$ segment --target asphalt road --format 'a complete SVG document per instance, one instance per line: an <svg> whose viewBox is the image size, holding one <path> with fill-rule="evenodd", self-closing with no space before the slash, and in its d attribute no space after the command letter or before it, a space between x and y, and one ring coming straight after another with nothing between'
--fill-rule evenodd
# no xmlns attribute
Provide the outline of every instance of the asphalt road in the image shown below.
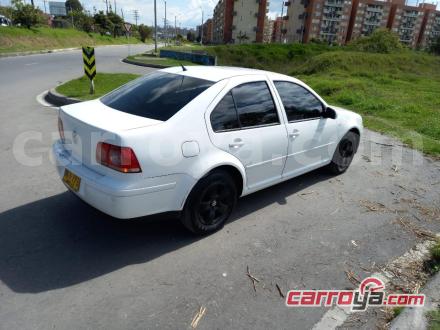
<svg viewBox="0 0 440 330"><path fill-rule="evenodd" d="M332 177L319 170L244 198L239 203L233 218L221 232L202 238L192 236L172 216L162 216L126 221L112 219L86 205L65 190L49 158L52 135L57 136L56 111L38 104L34 98L45 90L82 74L80 51L0 59L0 329L141 329L150 328L173 329L189 328L192 319L201 305L207 308L198 328L308 329L317 323L325 312L325 308L287 309L276 288L276 283L284 292L290 289L335 289L354 288L343 270L352 270L361 278L367 276L373 263L380 265L402 254L417 242L417 237L400 226L396 219L403 216L420 227L440 232L439 208L440 164L409 149L403 148L395 140L367 131L352 167L342 176ZM139 53L146 46L97 48L98 72L148 72L145 68L130 66L119 61L129 53ZM42 137L26 143L22 153L19 143L26 134ZM258 280L255 292L246 273L247 267ZM22 164L23 157L32 157L39 163L29 167Z"/></svg>

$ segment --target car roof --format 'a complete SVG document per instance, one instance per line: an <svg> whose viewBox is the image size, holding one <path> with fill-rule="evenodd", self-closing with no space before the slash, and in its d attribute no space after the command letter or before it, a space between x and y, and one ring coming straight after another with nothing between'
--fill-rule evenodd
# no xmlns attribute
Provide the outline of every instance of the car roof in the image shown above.
<svg viewBox="0 0 440 330"><path fill-rule="evenodd" d="M284 80L297 81L294 78L284 75L277 73L266 71L254 69L237 67L217 66L186 66L184 71L182 67L173 67L161 70L161 71L171 73L183 75L187 76L211 81L216 82L234 77L246 75L264 75L268 76L272 79L279 79Z"/></svg>

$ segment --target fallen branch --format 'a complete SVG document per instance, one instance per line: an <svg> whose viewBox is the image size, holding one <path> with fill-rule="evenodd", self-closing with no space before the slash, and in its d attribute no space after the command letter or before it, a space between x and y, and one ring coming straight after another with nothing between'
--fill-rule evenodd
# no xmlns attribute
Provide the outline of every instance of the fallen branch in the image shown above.
<svg viewBox="0 0 440 330"><path fill-rule="evenodd" d="M358 286L361 282L361 280L359 278L353 271L349 270L345 270L346 275L348 279L353 285Z"/></svg>
<svg viewBox="0 0 440 330"><path fill-rule="evenodd" d="M278 284L276 282L276 287L280 296L283 298L285 298L285 296L282 291Z"/></svg>
<svg viewBox="0 0 440 330"><path fill-rule="evenodd" d="M259 280L252 275L250 274L249 270L249 266L247 266L247 271L246 275L251 279L254 290L256 293L256 287L255 283L259 283L261 281Z"/></svg>
<svg viewBox="0 0 440 330"><path fill-rule="evenodd" d="M191 323L191 326L194 330L198 325L198 324L201 319L205 314L206 312L206 308L202 306L201 306L199 310L194 317Z"/></svg>
<svg viewBox="0 0 440 330"><path fill-rule="evenodd" d="M425 238L436 239L436 235L435 234L423 229L419 228L411 222L402 218L398 218L400 219L397 219L401 226L408 231L412 232L415 235L420 238Z"/></svg>

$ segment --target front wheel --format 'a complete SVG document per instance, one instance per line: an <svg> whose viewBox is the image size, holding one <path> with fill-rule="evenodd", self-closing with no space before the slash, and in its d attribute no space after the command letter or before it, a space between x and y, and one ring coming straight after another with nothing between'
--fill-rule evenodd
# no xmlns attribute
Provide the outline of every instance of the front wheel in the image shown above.
<svg viewBox="0 0 440 330"><path fill-rule="evenodd" d="M230 216L237 202L237 188L231 176L226 171L215 171L200 180L193 189L189 195L183 211L181 215L181 220L185 227L197 234L210 234L222 228Z"/></svg>
<svg viewBox="0 0 440 330"><path fill-rule="evenodd" d="M331 163L326 167L334 174L341 174L345 172L349 167L353 159L359 145L360 139L359 135L351 131L343 136L336 149Z"/></svg>

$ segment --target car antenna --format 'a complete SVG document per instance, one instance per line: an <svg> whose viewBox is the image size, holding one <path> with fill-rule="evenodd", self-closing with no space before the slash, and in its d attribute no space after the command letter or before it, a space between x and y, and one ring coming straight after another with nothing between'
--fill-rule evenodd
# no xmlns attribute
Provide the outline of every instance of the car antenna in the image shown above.
<svg viewBox="0 0 440 330"><path fill-rule="evenodd" d="M183 71L187 71L187 69L182 63L181 66L183 70Z"/></svg>

